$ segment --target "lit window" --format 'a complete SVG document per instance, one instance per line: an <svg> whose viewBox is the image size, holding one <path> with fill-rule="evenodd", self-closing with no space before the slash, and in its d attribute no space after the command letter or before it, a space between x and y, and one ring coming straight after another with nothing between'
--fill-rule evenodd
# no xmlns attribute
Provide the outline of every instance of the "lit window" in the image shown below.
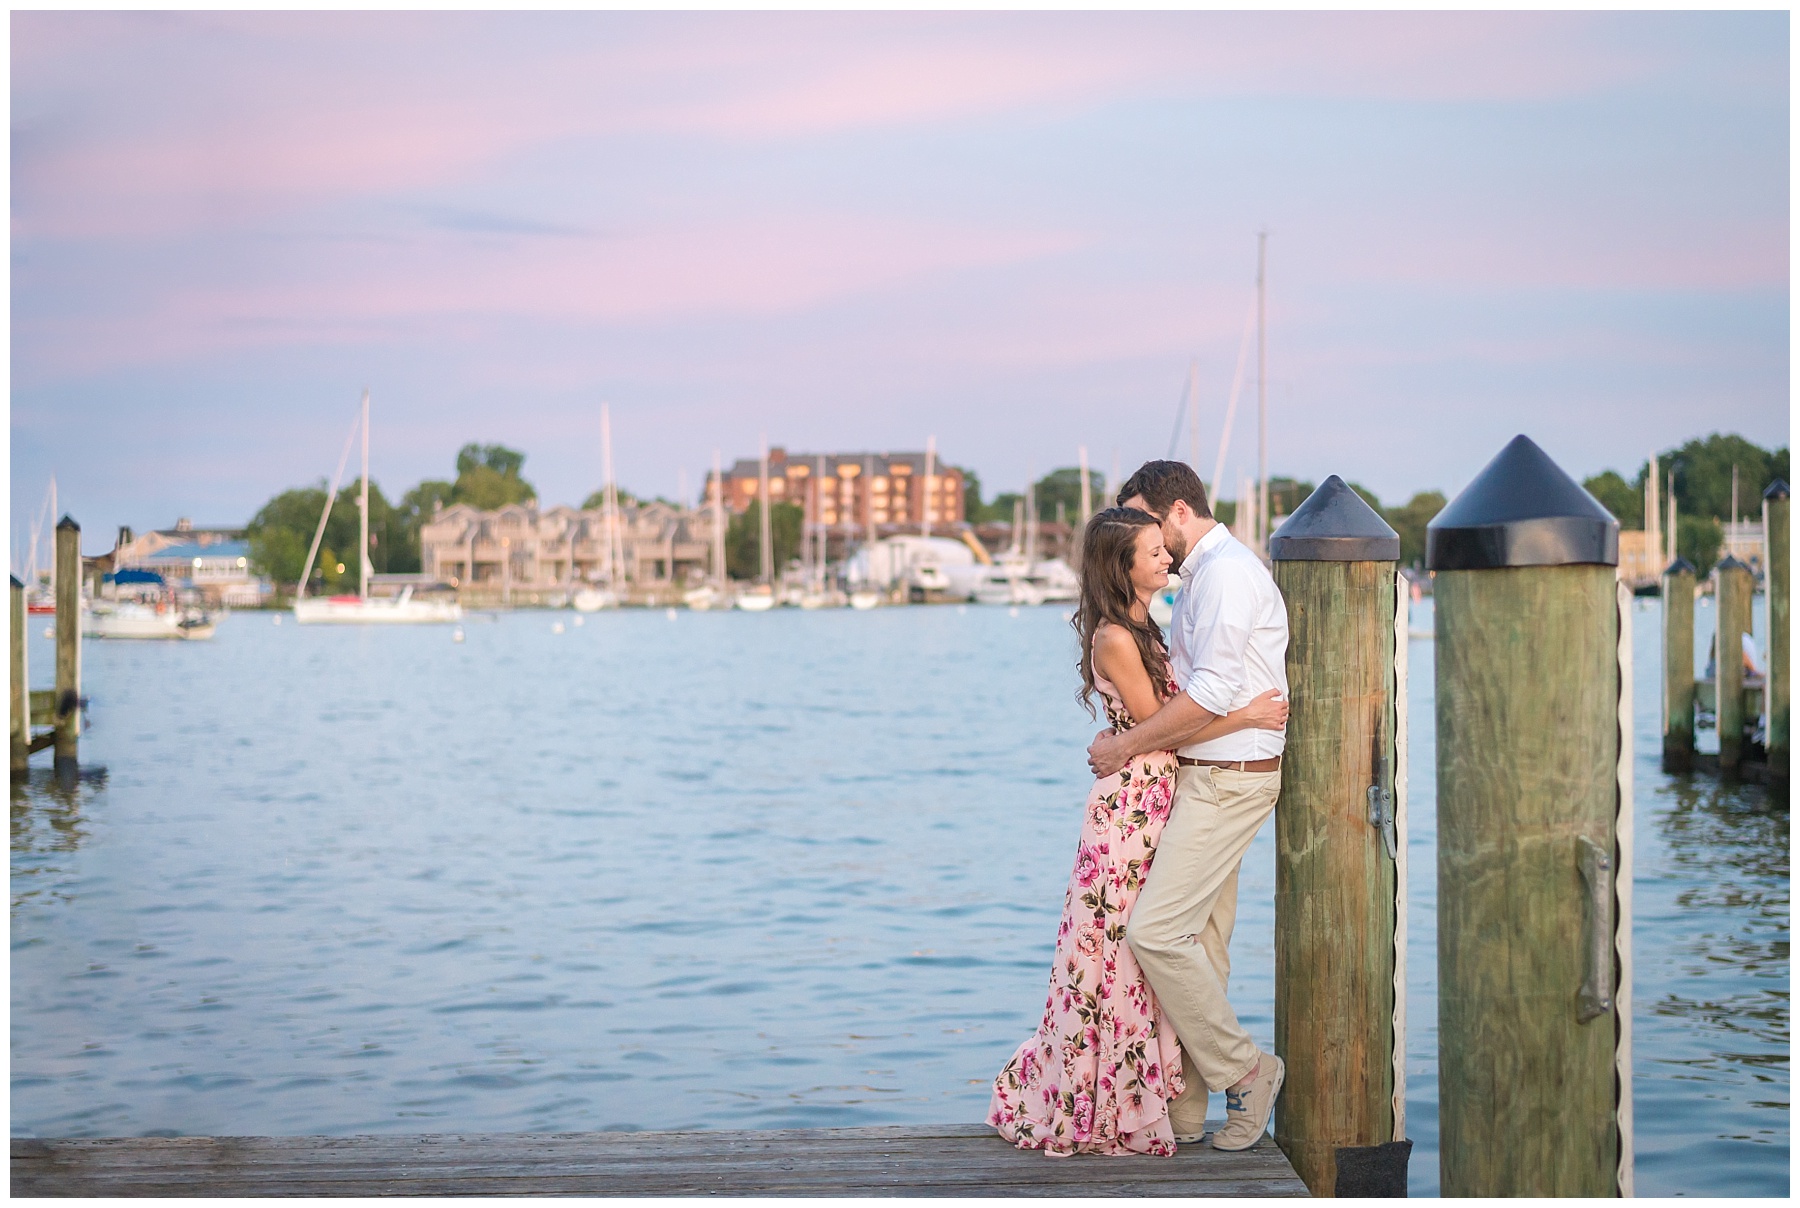
<svg viewBox="0 0 1800 1208"><path fill-rule="evenodd" d="M888 489L888 479L884 477L878 476L872 479L872 488L878 494L885 493Z"/></svg>

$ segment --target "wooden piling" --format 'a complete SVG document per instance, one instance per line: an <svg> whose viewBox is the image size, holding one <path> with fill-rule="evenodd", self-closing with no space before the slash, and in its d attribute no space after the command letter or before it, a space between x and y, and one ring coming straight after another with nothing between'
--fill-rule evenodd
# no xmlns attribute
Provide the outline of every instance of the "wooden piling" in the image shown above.
<svg viewBox="0 0 1800 1208"><path fill-rule="evenodd" d="M1663 692L1662 701L1662 767L1665 772L1690 772L1694 763L1694 629L1695 567L1684 558L1677 557L1662 573Z"/></svg>
<svg viewBox="0 0 1800 1208"><path fill-rule="evenodd" d="M1333 474L1291 515L1270 542L1273 573L1289 611L1287 670L1292 702L1276 817L1275 1050L1286 1062L1287 1080L1275 1112L1275 1139L1313 1195L1372 1194L1375 1184L1404 1194L1408 1145L1402 1145L1394 1107L1395 995L1396 861L1393 801L1396 760L1394 655L1398 535L1339 477Z"/></svg>
<svg viewBox="0 0 1800 1208"><path fill-rule="evenodd" d="M17 577L11 577L11 690L9 699L10 723L10 762L12 778L17 779L27 775L31 733L28 662L27 611L23 585Z"/></svg>
<svg viewBox="0 0 1800 1208"><path fill-rule="evenodd" d="M1791 678L1789 622L1790 555L1789 544L1789 486L1784 480L1777 480L1764 492L1765 530L1765 579L1769 640L1766 729L1768 770L1772 783L1781 786L1787 785L1790 747L1789 704Z"/></svg>
<svg viewBox="0 0 1800 1208"><path fill-rule="evenodd" d="M1620 1055L1613 993L1616 906L1611 874L1617 863L1618 768L1621 749L1617 522L1533 443L1519 436L1427 527L1427 565L1435 572L1438 801L1438 938L1440 1183L1445 1196L1611 1196L1619 1193L1622 1166L1615 1063Z"/></svg>
<svg viewBox="0 0 1800 1208"><path fill-rule="evenodd" d="M1715 568L1715 713L1719 747L1720 772L1735 773L1742 762L1746 721L1744 705L1742 635L1752 631L1752 597L1754 582L1750 567L1729 554Z"/></svg>
<svg viewBox="0 0 1800 1208"><path fill-rule="evenodd" d="M80 576L81 572L80 525L66 514L56 527L55 628L56 672L54 763L59 767L72 766L77 762L80 721Z"/></svg>

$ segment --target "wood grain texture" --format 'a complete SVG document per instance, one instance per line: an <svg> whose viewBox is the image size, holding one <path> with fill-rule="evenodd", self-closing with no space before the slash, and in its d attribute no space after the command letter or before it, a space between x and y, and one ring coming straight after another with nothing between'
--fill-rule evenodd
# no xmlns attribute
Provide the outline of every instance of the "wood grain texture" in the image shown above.
<svg viewBox="0 0 1800 1208"><path fill-rule="evenodd" d="M1717 627L1716 664L1716 721L1719 744L1719 763L1722 771L1735 772L1743 758L1745 724L1747 720L1743 688L1744 672L1741 646L1743 633L1751 632L1753 579L1750 569L1741 563L1721 564L1715 571Z"/></svg>
<svg viewBox="0 0 1800 1208"><path fill-rule="evenodd" d="M23 586L17 579L11 579L9 732L11 776L18 778L27 774L31 723L30 696L28 686L27 643L26 639L27 611Z"/></svg>
<svg viewBox="0 0 1800 1208"><path fill-rule="evenodd" d="M1694 601L1695 577L1690 569L1664 574L1662 582L1663 616L1663 723L1662 746L1664 771L1675 772L1692 770L1694 761L1694 719L1695 697L1694 656Z"/></svg>
<svg viewBox="0 0 1800 1208"><path fill-rule="evenodd" d="M80 697L80 529L76 525L59 523L55 532L56 550L55 586L56 598L55 627L55 684L59 712L55 721L54 758L58 764L73 763L77 760L80 725L80 709L69 705Z"/></svg>
<svg viewBox="0 0 1800 1208"><path fill-rule="evenodd" d="M1769 645L1767 745L1769 771L1772 779L1785 785L1789 774L1791 669L1790 664L1790 599L1789 498L1766 500L1766 586L1770 641Z"/></svg>
<svg viewBox="0 0 1800 1208"><path fill-rule="evenodd" d="M1369 824L1367 789L1377 782L1376 755L1383 759L1378 781L1391 797L1395 764L1393 681L1395 567L1393 562L1281 561L1272 565L1290 617L1287 671L1292 702L1276 817L1276 960L1275 1047L1288 1069L1275 1117L1275 1137L1314 1195L1330 1195L1337 1182L1336 1149L1379 1145L1392 1140L1395 869L1379 830Z"/></svg>
<svg viewBox="0 0 1800 1208"><path fill-rule="evenodd" d="M1613 852L1618 749L1615 569L1601 564L1440 572L1436 577L1436 701L1438 780L1438 880L1440 1181L1444 1196L1616 1195L1615 1024L1612 1011L1579 1023L1576 1006L1586 964L1584 885L1577 861L1579 836Z"/></svg>
<svg viewBox="0 0 1800 1208"><path fill-rule="evenodd" d="M224 1137L13 1140L11 1192L16 1196L716 1195L1193 1196L1303 1196L1307 1192L1278 1148L1266 1141L1243 1153L1222 1153L1201 1145L1182 1146L1175 1158L1053 1158L1011 1147L983 1125L689 1133L464 1134L392 1137Z"/></svg>

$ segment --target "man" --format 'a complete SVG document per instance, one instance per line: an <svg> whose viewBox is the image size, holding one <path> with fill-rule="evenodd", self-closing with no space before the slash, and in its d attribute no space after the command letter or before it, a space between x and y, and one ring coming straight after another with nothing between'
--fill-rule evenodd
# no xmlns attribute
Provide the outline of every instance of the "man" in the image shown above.
<svg viewBox="0 0 1800 1208"><path fill-rule="evenodd" d="M1150 876L1127 925L1127 940L1182 1043L1188 1091L1171 1106L1171 1123L1180 1142L1202 1139L1207 1090L1226 1090L1227 1122L1211 1139L1218 1150L1245 1150L1263 1137L1286 1071L1280 1059L1257 1049L1226 999L1229 941L1235 918L1239 867L1251 841L1274 807L1279 790L1283 731L1247 729L1210 741L1192 741L1209 723L1273 688L1286 697L1285 654L1288 638L1285 604L1262 562L1213 518L1198 476L1184 463L1154 460L1141 467L1119 490L1117 503L1155 515L1181 578L1171 621L1171 671L1183 689L1146 722L1116 735L1103 732L1088 750L1095 775L1109 775L1143 752L1174 748L1180 759L1174 805L1156 850Z"/></svg>

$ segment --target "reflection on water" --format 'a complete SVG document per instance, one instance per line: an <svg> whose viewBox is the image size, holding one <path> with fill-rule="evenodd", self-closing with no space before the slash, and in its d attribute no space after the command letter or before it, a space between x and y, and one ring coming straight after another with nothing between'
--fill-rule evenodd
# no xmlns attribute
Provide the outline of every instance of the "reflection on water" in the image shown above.
<svg viewBox="0 0 1800 1208"><path fill-rule="evenodd" d="M1787 1192L1789 1076L1789 815L1761 786L1723 783L1711 776L1659 777L1651 798L1653 826L1640 839L1636 912L1654 939L1636 944L1638 1165L1640 1194L1778 1195ZM1745 1145L1767 1154L1764 1161L1744 1159ZM1707 1122L1698 1130L1681 1126L1682 1117Z"/></svg>
<svg viewBox="0 0 1800 1208"><path fill-rule="evenodd" d="M46 767L32 767L29 777L11 782L12 910L43 893L67 900L68 889L58 879L70 869L70 857L88 837L83 814L104 788L105 776L103 769L57 770Z"/></svg>

